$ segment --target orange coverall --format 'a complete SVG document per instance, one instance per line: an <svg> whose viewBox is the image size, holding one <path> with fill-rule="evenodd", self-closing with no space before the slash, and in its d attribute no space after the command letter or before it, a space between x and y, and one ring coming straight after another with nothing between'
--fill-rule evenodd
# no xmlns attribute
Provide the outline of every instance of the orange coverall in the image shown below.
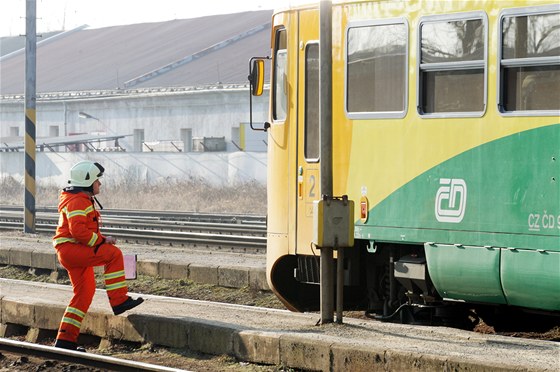
<svg viewBox="0 0 560 372"><path fill-rule="evenodd" d="M73 342L77 342L82 322L90 306L96 289L96 285L93 266L104 266L104 277L107 295L111 306L116 306L124 303L127 299L128 288L125 279L124 262L121 250L113 244L104 243L104 238L99 229L100 225L100 214L94 207L93 198L81 191L75 192L63 190L61 194L58 209L60 214L59 221L53 242L60 263L67 271L73 287L73 296L63 315L58 332L57 339Z"/></svg>

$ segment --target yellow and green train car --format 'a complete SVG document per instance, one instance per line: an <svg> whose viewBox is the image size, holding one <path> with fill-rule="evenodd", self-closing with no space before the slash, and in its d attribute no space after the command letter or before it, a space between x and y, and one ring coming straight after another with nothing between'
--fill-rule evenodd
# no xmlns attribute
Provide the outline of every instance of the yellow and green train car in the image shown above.
<svg viewBox="0 0 560 372"><path fill-rule="evenodd" d="M404 303L441 308L457 302L498 312L512 309L537 310L558 316L560 309L560 6L556 0L380 0L372 1L334 1L332 5L332 121L333 195L347 195L354 203L354 246L345 250L345 305L387 316ZM288 308L301 311L319 308L319 250L313 246L313 201L320 199L319 92L319 10L316 4L274 12L272 21L271 48L270 117L268 126L268 223L267 272L270 286Z"/></svg>

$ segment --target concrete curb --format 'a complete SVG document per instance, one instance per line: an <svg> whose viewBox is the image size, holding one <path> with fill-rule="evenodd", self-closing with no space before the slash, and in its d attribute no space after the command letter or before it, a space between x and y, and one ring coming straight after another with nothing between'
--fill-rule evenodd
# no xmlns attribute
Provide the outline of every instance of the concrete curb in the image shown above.
<svg viewBox="0 0 560 372"><path fill-rule="evenodd" d="M511 367L489 364L484 364L456 359L416 353L396 351L381 348L361 347L350 341L345 343L315 334L254 330L238 325L189 317L170 317L132 313L127 316L118 316L92 309L86 316L82 329L83 334L98 337L100 347L109 345L115 339L133 342L150 343L174 348L187 349L209 354L220 355L226 354L248 362L273 365L280 365L291 368L327 371L391 371L410 370L417 371L451 370L474 371L512 371ZM18 327L20 334L22 326L28 327L27 334L29 340L55 332L58 327L58 320L63 314L65 307L59 304L35 304L31 301L0 298L0 316L1 320L0 337L7 337L14 332L11 327Z"/></svg>
<svg viewBox="0 0 560 372"><path fill-rule="evenodd" d="M186 279L198 283L216 285L233 288L240 288L249 287L258 290L270 290L266 278L265 268L247 268L227 266L203 265L188 263L182 263L170 262L162 260L147 259L137 261L137 274L158 277L165 279ZM66 271L59 264L55 252L50 253L42 250L23 250L11 248L4 249L0 248L0 264L29 267L57 271Z"/></svg>

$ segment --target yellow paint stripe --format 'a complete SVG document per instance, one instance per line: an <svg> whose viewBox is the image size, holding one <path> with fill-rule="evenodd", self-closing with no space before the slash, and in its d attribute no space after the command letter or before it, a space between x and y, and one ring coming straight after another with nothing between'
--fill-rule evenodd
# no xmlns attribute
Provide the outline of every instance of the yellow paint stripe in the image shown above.
<svg viewBox="0 0 560 372"><path fill-rule="evenodd" d="M246 137L245 132L246 128L245 124L241 123L240 124L239 131L240 141L239 145L243 151L246 147Z"/></svg>

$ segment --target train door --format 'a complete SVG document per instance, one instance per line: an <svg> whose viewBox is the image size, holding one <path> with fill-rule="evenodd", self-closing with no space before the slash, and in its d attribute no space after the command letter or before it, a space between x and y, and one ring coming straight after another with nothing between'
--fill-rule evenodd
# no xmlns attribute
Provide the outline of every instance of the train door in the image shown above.
<svg viewBox="0 0 560 372"><path fill-rule="evenodd" d="M320 199L319 130L319 15L317 10L306 10L299 13L298 73L297 86L298 95L297 146L297 194L296 198L297 220L296 243L296 253L303 254L310 254L310 246L313 236L313 201Z"/></svg>

